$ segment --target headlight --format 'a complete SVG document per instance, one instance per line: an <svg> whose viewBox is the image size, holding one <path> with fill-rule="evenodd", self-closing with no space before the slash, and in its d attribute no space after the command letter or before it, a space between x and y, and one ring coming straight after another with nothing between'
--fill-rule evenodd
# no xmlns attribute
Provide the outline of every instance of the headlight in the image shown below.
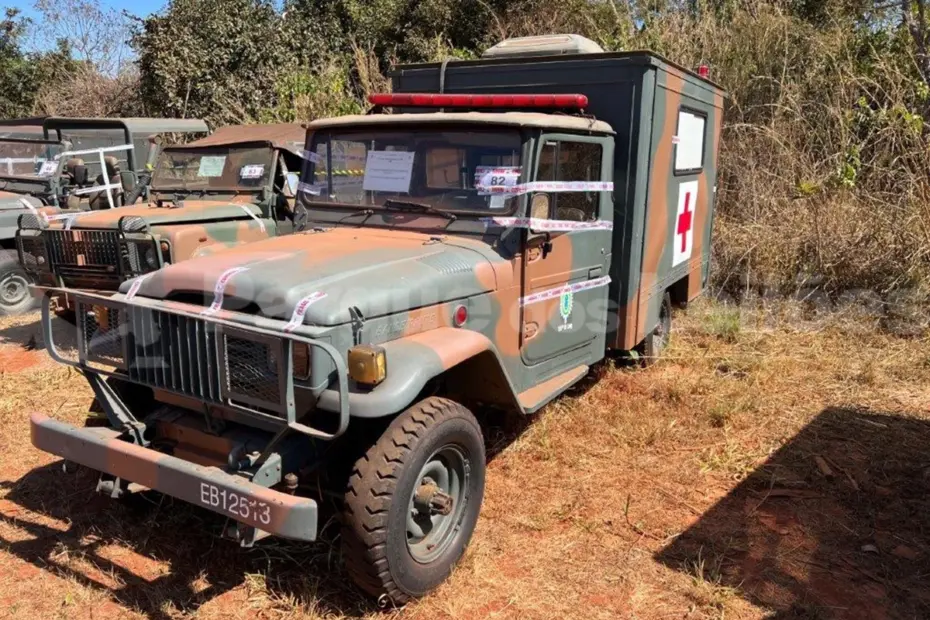
<svg viewBox="0 0 930 620"><path fill-rule="evenodd" d="M145 250L144 256L145 262L148 267L153 270L157 269L159 265L158 262L158 256L157 251L155 246L151 246Z"/></svg>
<svg viewBox="0 0 930 620"><path fill-rule="evenodd" d="M351 378L359 383L372 386L379 384L386 378L386 353L382 347L369 345L360 345L348 350L348 373Z"/></svg>

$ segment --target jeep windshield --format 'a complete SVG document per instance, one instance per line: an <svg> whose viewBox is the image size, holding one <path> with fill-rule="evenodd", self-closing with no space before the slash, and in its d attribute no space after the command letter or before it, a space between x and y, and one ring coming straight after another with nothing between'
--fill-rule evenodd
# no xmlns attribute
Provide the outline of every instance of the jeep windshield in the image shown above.
<svg viewBox="0 0 930 620"><path fill-rule="evenodd" d="M63 150L61 143L48 141L5 139L0 139L0 178L26 178L30 180L45 179L53 176L58 170L58 158Z"/></svg>
<svg viewBox="0 0 930 620"><path fill-rule="evenodd" d="M194 192L259 191L267 185L273 167L275 150L267 147L211 148L190 148L166 149L158 159L152 178L152 190L156 192L188 191Z"/></svg>
<svg viewBox="0 0 930 620"><path fill-rule="evenodd" d="M379 127L320 131L313 136L309 158L301 186L301 200L305 203L384 208L411 205L446 211L473 212L507 212L513 207L516 186L521 176L522 139L519 131L499 128L444 129L422 126L406 126L399 130Z"/></svg>

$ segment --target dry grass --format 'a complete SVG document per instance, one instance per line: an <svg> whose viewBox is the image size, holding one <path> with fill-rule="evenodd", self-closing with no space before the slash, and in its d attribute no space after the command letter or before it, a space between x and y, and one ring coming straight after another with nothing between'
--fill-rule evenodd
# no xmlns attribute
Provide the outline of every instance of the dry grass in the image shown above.
<svg viewBox="0 0 930 620"><path fill-rule="evenodd" d="M61 474L55 460L29 447L26 414L31 409L50 410L67 419L79 419L91 395L80 377L43 360L17 374L0 374L0 438L5 448L0 466L0 617L305 618L763 618L776 609L780 617L927 617L930 473L930 343L850 329L846 322L801 322L786 310L745 313L702 304L677 317L676 337L666 359L646 371L605 364L587 382L531 420L502 420L487 432L491 452L485 503L475 538L457 572L434 594L401 610L380 610L347 586L331 524L318 545L297 545L274 541L247 552L213 536L223 524L206 512L155 497L124 505L92 496L93 476ZM12 331L0 329L0 339L21 340L31 331L29 321ZM832 466L829 478L811 460L819 455Z"/></svg>

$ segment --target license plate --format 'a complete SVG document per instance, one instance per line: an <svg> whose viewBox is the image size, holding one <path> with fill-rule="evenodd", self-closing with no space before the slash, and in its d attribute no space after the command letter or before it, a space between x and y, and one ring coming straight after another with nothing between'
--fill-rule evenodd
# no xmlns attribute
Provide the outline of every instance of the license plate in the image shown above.
<svg viewBox="0 0 930 620"><path fill-rule="evenodd" d="M199 498L201 504L218 512L226 514L235 519L253 521L264 525L268 525L272 522L271 505L264 501L251 498L246 495L218 487L206 482L201 482Z"/></svg>

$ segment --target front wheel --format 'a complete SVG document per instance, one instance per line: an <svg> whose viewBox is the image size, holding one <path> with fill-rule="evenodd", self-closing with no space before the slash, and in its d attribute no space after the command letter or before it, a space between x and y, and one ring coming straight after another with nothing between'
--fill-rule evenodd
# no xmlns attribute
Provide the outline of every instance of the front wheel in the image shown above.
<svg viewBox="0 0 930 620"><path fill-rule="evenodd" d="M385 597L396 605L427 593L447 578L469 542L476 524L483 495L485 472L485 451L480 427L469 410L455 401L431 396L399 415L371 448L357 461L350 477L345 497L342 542L348 573L362 589L377 597Z"/></svg>
<svg viewBox="0 0 930 620"><path fill-rule="evenodd" d="M36 301L32 296L29 290L30 280L19 263L17 253L13 250L0 250L0 316L10 316L27 312L35 306Z"/></svg>

